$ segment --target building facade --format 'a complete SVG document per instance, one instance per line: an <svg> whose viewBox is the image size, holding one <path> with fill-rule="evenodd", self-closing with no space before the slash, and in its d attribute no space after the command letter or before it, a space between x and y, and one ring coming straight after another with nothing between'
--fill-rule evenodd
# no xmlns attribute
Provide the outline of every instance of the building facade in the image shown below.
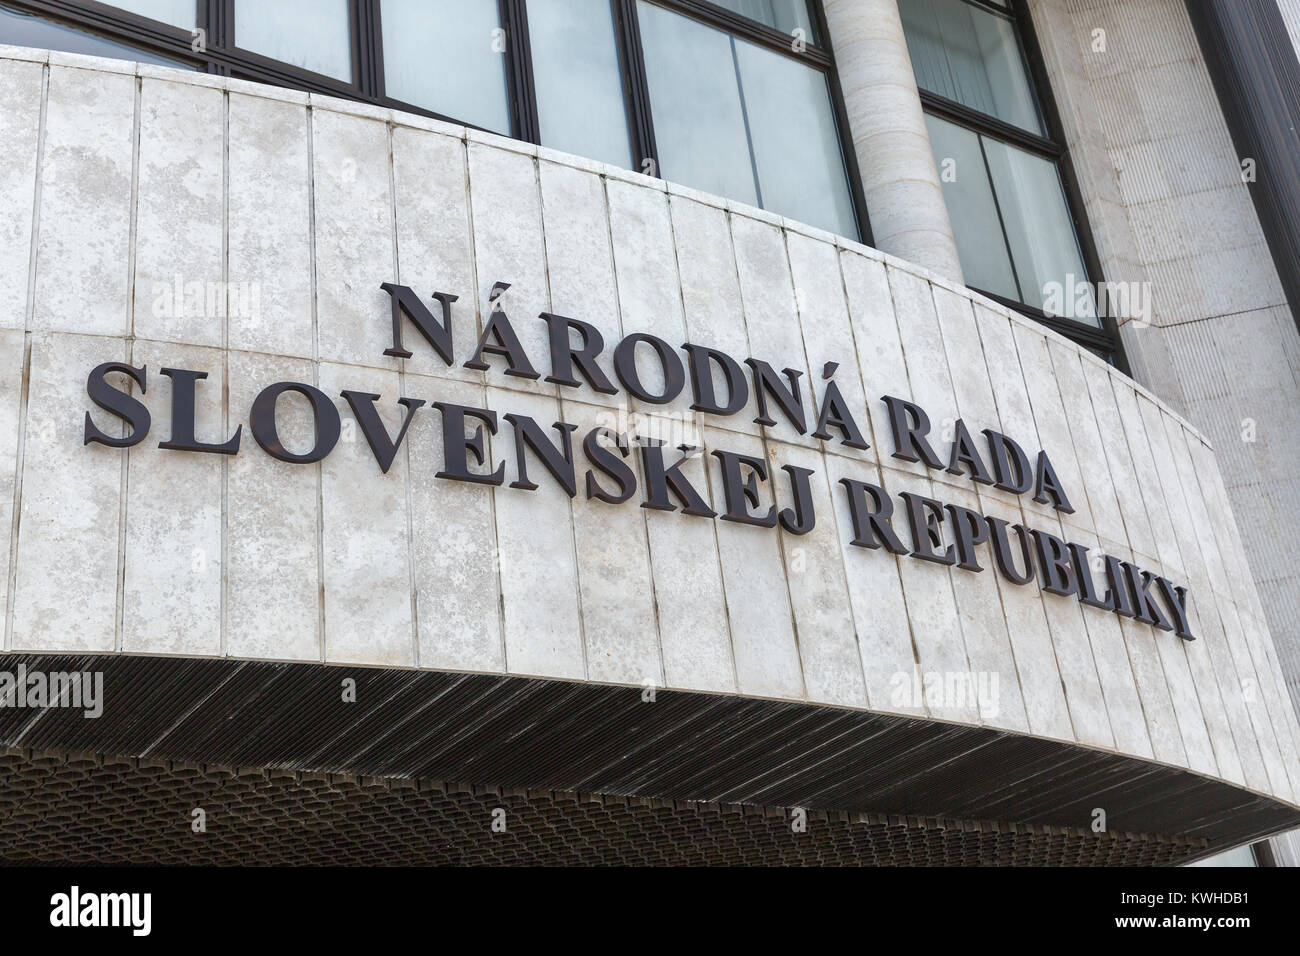
<svg viewBox="0 0 1300 956"><path fill-rule="evenodd" d="M595 0L6 2L1 3L0 322L0 526L6 523L0 858L22 862L737 862L1163 864L1206 859L1300 826L1299 451L1300 363L1291 254L1297 11L1290 4L1160 0ZM1259 855L1295 862L1286 836Z"/></svg>

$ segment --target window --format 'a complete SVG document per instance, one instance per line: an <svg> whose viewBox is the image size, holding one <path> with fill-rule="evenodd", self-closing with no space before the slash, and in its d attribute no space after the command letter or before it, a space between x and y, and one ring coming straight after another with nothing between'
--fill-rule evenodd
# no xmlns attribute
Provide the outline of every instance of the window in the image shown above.
<svg viewBox="0 0 1300 956"><path fill-rule="evenodd" d="M1035 133L1045 133L1032 90L1014 23L1004 15L963 0L903 0L900 11L918 85L922 88Z"/></svg>
<svg viewBox="0 0 1300 956"><path fill-rule="evenodd" d="M353 79L349 30L348 0L277 0L273 4L260 0L238 0L234 9L234 43L236 47L315 73L349 82Z"/></svg>
<svg viewBox="0 0 1300 956"><path fill-rule="evenodd" d="M496 4L482 0L384 0L381 7L385 90L390 97L433 112L457 117L465 122L504 135L510 135L510 114L504 51L504 33Z"/></svg>
<svg viewBox="0 0 1300 956"><path fill-rule="evenodd" d="M841 234L854 235L853 212L825 74L786 57L652 3L640 0L638 12L659 160L664 177L802 220Z"/></svg>
<svg viewBox="0 0 1300 956"><path fill-rule="evenodd" d="M529 33L541 142L551 147L628 168L633 166L616 28L609 0L529 0L527 7ZM582 56L573 56L573 50L582 50Z"/></svg>
<svg viewBox="0 0 1300 956"><path fill-rule="evenodd" d="M1190 867L1240 867L1244 868L1257 867L1261 865L1257 857L1257 849L1261 844L1247 844L1202 859L1186 865ZM1267 849L1267 841L1261 845Z"/></svg>
<svg viewBox="0 0 1300 956"><path fill-rule="evenodd" d="M91 0L0 0L28 25L23 30L9 29L7 42L167 63L413 111L664 177L844 235L869 241L852 149L845 150L844 120L832 58L818 38L824 34L819 0L278 0L126 0L113 4Z"/></svg>
<svg viewBox="0 0 1300 956"><path fill-rule="evenodd" d="M136 14L140 16L174 26L189 29L196 25L197 8L193 0L124 0L120 0L111 6Z"/></svg>
<svg viewBox="0 0 1300 956"><path fill-rule="evenodd" d="M181 69L194 69L191 64L155 54L142 47L108 38L85 29L52 21L5 4L0 6L0 44L58 50L64 52L144 62Z"/></svg>
<svg viewBox="0 0 1300 956"><path fill-rule="evenodd" d="M1041 79L1034 76L1032 36L1022 26L1028 19L1019 0L899 0L900 12L963 271L970 287L1025 312L1123 367L1113 320L1099 307L1094 284L1100 276L1077 205L1071 201L1068 161Z"/></svg>
<svg viewBox="0 0 1300 956"><path fill-rule="evenodd" d="M796 30L802 30L804 40L811 37L811 21L806 0L717 0L719 5L731 11L769 26L793 36Z"/></svg>

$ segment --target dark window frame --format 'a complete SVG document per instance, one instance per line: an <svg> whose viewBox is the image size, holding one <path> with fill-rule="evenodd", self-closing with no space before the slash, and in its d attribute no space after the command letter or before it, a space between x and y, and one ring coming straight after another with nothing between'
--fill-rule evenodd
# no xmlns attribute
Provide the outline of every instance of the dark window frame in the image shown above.
<svg viewBox="0 0 1300 956"><path fill-rule="evenodd" d="M1280 865L1273 850L1271 843L1267 838L1250 845L1257 867L1276 867Z"/></svg>
<svg viewBox="0 0 1300 956"><path fill-rule="evenodd" d="M382 41L381 0L348 0L353 71L351 83L317 74L234 46L235 0L196 0L196 27L206 30L206 48L197 52L190 49L194 34L94 0L0 0L7 7L55 20L194 65L200 71L345 98L480 129L471 123L386 96ZM821 42L828 34L821 0L808 0L811 30L802 50L795 50L791 35L704 0L650 0L656 4L805 64L825 75L860 242L871 245L872 239L864 194L840 84L829 45ZM635 0L608 0L612 11L631 151L637 170L658 177L659 164ZM507 43L505 70L512 138L540 145L540 129L527 22L527 0L496 0Z"/></svg>
<svg viewBox="0 0 1300 956"><path fill-rule="evenodd" d="M1023 128L938 94L922 89L920 95L924 111L979 134L1017 147L1052 162L1060 175L1068 211L1074 227L1088 281L1094 283L1104 282L1100 259L1088 220L1074 167L1065 142L1064 131L1052 92L1026 0L962 0L968 4L1010 22L1014 28L1037 107L1046 130L1046 136ZM1024 314L1109 360L1126 375L1130 373L1115 319L1101 301L1097 303L1100 327L1048 314L1039 309L1011 298L971 286L972 290Z"/></svg>

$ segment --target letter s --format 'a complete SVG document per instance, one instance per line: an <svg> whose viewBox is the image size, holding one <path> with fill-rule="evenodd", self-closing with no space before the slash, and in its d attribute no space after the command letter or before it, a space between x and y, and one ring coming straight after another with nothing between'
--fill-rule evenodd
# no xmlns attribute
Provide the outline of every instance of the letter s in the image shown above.
<svg viewBox="0 0 1300 956"><path fill-rule="evenodd" d="M95 404L124 420L133 430L125 438L116 438L108 435L95 426L87 410L85 419L84 444L95 442L112 447L128 447L140 442L146 435L151 425L151 416L144 404L137 399L115 388L106 381L106 374L113 372L125 374L139 384L143 394L146 390L146 379L147 367L136 368L124 363L111 362L98 365L88 376L87 391L89 396Z"/></svg>

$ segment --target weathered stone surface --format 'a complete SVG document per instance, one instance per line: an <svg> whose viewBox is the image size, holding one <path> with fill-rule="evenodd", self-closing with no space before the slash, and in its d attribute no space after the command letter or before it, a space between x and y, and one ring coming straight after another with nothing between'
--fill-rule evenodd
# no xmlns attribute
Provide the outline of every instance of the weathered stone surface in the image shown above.
<svg viewBox="0 0 1300 956"><path fill-rule="evenodd" d="M442 125L326 102L152 74L141 77L139 117L131 74L0 58L15 104L2 145L16 218L0 237L8 284L0 348L0 526L9 527L6 649L204 655L515 674L809 701L979 724L1175 764L1292 800L1299 734L1214 453L1179 417L1117 372L1053 333L892 258L730 204L545 151L516 149ZM850 544L854 532L843 477L927 497L1049 532L1187 584L1194 642L998 575L983 544L980 573ZM810 433L833 381L870 447L755 424L755 401L727 419L693 410L690 385L664 406L543 381L553 371L542 312L552 310L592 323L607 340L599 365L612 378L611 348L628 332L653 332L675 349L687 341L799 370ZM669 463L691 446L680 472L716 513L727 508L718 449L754 456L777 478L758 485L758 511L794 504L784 465L808 469L817 524L806 534L647 507L641 448L627 448L636 492L621 505L588 499L582 438L594 427L668 438ZM1073 514L896 456L884 394L921 404L943 456L959 417L982 446L985 427L1049 454L1075 508ZM249 414L257 393L277 380L321 387L341 418L340 443L320 464L275 461L253 439ZM87 399L87 373L106 360L147 365L151 433L129 451L82 443L84 413L113 436L122 423ZM457 363L449 368L408 323L409 360L384 355L392 333L386 280L460 296L452 312ZM155 315L140 281L161 282L169 272L261 285L259 315ZM215 442L245 426L236 457L159 449L171 428L171 388L162 366L209 372L199 386L198 437ZM462 368L489 313L493 283L511 283L501 302L541 380ZM456 442L434 402L491 409L499 416L474 472L505 471L495 486L439 477ZM554 422L574 423L575 498L526 450L527 490L509 414L530 416L558 443ZM342 390L372 394L388 441L404 420L399 395L423 401L385 474ZM289 451L304 452L315 436L305 400L291 393L280 402L277 425ZM35 158L33 78L49 69L44 155ZM952 696L952 680L996 677L997 696ZM204 221L191 242L164 220L171 204ZM26 281L34 248L37 280L29 326ZM225 111L229 133L217 136L200 120ZM164 107L186 122L158 127Z"/></svg>

